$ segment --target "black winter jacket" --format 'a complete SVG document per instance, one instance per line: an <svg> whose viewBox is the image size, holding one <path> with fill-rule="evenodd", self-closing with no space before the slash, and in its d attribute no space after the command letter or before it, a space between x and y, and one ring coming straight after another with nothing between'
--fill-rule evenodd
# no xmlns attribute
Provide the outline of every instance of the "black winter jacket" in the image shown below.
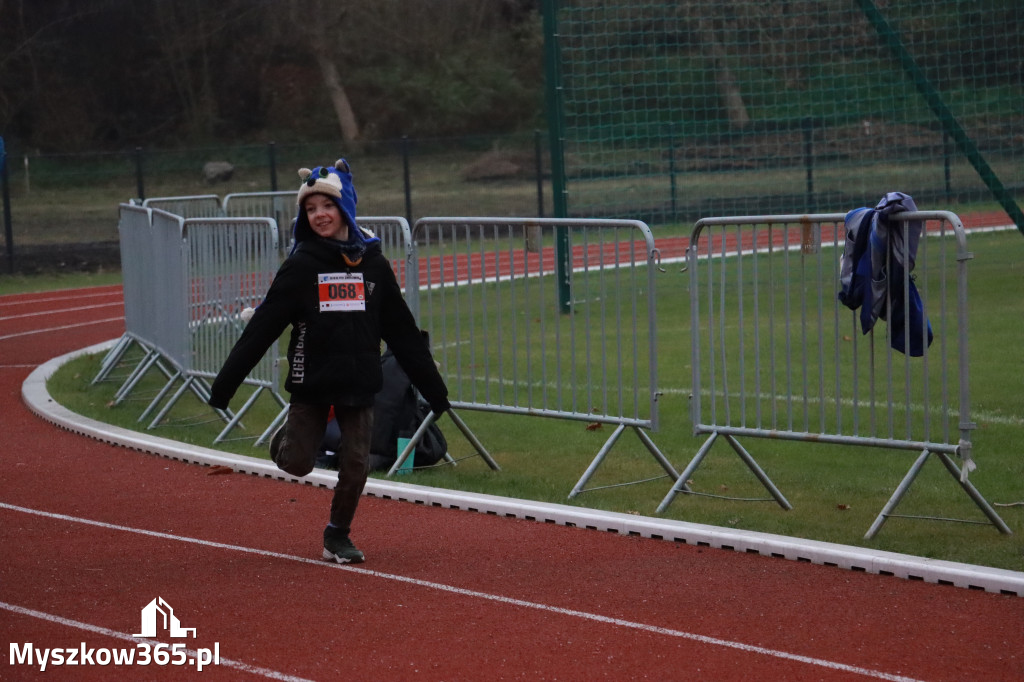
<svg viewBox="0 0 1024 682"><path fill-rule="evenodd" d="M371 243L358 265L348 265L335 244L323 238L304 239L280 267L265 297L231 351L212 386L210 405L224 410L240 384L290 323L292 330L288 350L289 371L285 387L291 394L291 402L357 406L371 406L383 383L380 360L381 340L393 351L401 367L431 405L447 405L447 389L432 358L425 335L420 332L402 294L389 261L383 255L378 242ZM358 297L361 284L363 298Z"/></svg>

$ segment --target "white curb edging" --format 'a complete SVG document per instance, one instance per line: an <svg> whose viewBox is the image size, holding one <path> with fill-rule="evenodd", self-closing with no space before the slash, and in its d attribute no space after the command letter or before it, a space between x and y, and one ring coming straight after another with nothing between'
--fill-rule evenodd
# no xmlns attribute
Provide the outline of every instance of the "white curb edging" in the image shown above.
<svg viewBox="0 0 1024 682"><path fill-rule="evenodd" d="M1024 572L931 559L864 548L686 522L450 490L370 478L363 494L380 498L597 530L789 559L851 570L1024 597ZM176 460L208 466L225 466L241 473L329 488L336 484L336 474L332 471L316 471L299 479L281 471L269 460L222 452L112 426L74 413L55 402L48 392L46 382L61 366L80 356L104 352L117 342L113 340L57 357L37 367L22 385L22 399L32 412L61 428L99 440Z"/></svg>

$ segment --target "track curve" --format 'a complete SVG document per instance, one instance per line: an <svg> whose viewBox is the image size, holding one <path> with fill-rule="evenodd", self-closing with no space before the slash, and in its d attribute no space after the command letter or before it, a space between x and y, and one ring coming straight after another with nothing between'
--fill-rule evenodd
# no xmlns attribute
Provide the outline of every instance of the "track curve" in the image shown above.
<svg viewBox="0 0 1024 682"><path fill-rule="evenodd" d="M0 469L0 629L14 645L3 668L4 680L39 679L39 666L10 662L29 643L38 648L110 649L136 646L142 608L158 596L174 607L176 617L197 635L182 641L191 649L218 647L222 663L197 673L193 665L48 667L50 673L76 679L392 679L396 680L613 679L1018 680L1024 678L1024 599L636 537L629 537L367 497L362 504L355 539L369 557L364 566L342 568L319 561L319 536L331 493L323 488L236 474L146 455L59 429L32 414L20 399L21 385L37 366L65 353L118 336L122 330L119 287L0 297L0 390L5 438Z"/></svg>

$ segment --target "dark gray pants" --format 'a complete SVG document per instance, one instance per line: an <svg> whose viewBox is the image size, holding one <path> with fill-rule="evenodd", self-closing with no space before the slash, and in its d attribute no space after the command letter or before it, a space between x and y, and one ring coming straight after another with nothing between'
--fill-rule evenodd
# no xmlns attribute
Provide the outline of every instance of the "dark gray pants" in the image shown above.
<svg viewBox="0 0 1024 682"><path fill-rule="evenodd" d="M335 413L342 435L338 459L338 481L334 491L330 514L330 522L347 535L350 531L355 512L369 472L369 455L373 424L373 407L335 406ZM278 448L272 455L279 468L295 476L305 476L313 470L327 424L330 406L299 403L291 403Z"/></svg>

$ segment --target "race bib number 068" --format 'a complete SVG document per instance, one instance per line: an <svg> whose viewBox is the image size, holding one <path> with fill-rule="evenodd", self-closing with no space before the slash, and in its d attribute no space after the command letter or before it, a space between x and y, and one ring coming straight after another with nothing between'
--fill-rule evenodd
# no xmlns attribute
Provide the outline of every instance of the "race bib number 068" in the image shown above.
<svg viewBox="0 0 1024 682"><path fill-rule="evenodd" d="M365 311L366 307L363 273L323 273L318 275L319 306L320 312L347 311Z"/></svg>

